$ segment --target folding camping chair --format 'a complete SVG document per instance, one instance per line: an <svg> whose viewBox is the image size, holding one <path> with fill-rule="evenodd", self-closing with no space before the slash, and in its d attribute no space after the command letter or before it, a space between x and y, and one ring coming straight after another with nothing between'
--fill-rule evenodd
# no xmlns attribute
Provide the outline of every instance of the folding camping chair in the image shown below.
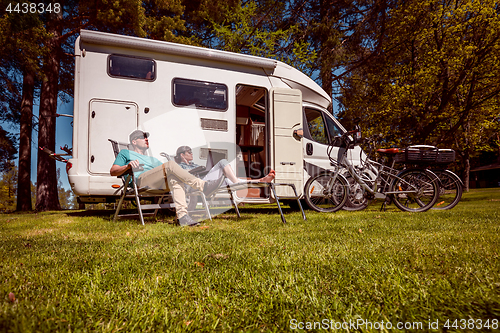
<svg viewBox="0 0 500 333"><path fill-rule="evenodd" d="M159 209L175 209L175 205L173 202L172 192L160 189L152 189L148 187L137 188L136 181L133 173L130 169L127 173L117 177L122 179L123 185L116 190L115 195L121 191L120 199L114 215L113 222L119 217L139 217L143 226L144 224L144 216L156 216ZM138 213L130 214L119 214L122 206L125 199L131 200L135 200L137 207ZM112 145L115 158L122 149L127 149L129 148L128 144L118 142L108 138ZM195 191L195 193L201 197L204 204L205 212L211 220L211 216L205 196L202 191ZM157 198L157 203L151 204L141 204L141 199L153 200ZM166 203L162 202L165 198L169 201Z"/></svg>

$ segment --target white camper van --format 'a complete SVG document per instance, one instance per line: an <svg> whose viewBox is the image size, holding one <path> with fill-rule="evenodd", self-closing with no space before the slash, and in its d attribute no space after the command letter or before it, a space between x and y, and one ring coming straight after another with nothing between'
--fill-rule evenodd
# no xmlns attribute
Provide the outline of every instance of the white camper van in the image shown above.
<svg viewBox="0 0 500 333"><path fill-rule="evenodd" d="M113 201L119 179L108 174L115 157L109 139L127 143L130 132L137 129L149 132L150 154L162 160L161 153L173 155L179 146L192 146L195 164L205 165L209 150L224 157L230 162L238 177L260 178L272 168L276 171L276 182L294 184L301 195L308 177L331 166L325 150L330 139L345 130L325 109L332 103L330 97L311 79L296 69L276 60L165 42L99 32L82 30L75 46L75 80L73 154L67 166L69 181L72 189L82 203ZM238 200L245 202L272 202L269 192L257 190ZM303 128L303 138L293 133Z"/></svg>

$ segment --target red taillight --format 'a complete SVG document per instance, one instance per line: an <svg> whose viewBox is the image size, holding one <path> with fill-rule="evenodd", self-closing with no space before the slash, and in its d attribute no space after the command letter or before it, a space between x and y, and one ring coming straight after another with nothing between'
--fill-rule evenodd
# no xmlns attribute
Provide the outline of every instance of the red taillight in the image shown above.
<svg viewBox="0 0 500 333"><path fill-rule="evenodd" d="M72 163L68 162L66 164L66 170L67 174L72 167Z"/></svg>

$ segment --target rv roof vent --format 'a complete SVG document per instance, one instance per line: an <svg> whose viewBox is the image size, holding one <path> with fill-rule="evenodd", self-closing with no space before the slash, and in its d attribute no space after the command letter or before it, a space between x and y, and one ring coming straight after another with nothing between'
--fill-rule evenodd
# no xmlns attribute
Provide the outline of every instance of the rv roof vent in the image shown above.
<svg viewBox="0 0 500 333"><path fill-rule="evenodd" d="M205 118L201 118L201 125L202 129L207 130L226 131L227 133L228 129L228 122L225 120L209 119Z"/></svg>

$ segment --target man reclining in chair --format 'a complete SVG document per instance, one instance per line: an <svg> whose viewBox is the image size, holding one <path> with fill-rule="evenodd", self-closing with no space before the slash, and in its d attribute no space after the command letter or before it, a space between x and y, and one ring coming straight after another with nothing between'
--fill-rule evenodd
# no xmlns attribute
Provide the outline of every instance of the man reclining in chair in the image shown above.
<svg viewBox="0 0 500 333"><path fill-rule="evenodd" d="M163 163L156 158L145 155L146 151L149 147L148 137L149 133L138 130L134 130L129 137L129 141L132 147L130 150L124 149L119 152L110 170L111 176L120 176L130 170L134 171L134 176L138 187L147 187L151 189L161 189L173 192L173 198L176 208L176 214L181 226L193 226L198 224L188 215L184 183L197 190L203 191L206 196L210 196L220 187L224 180L224 175L215 180L209 181L202 180L194 176L187 171L183 169L174 161ZM138 170L140 166L144 170Z"/></svg>

